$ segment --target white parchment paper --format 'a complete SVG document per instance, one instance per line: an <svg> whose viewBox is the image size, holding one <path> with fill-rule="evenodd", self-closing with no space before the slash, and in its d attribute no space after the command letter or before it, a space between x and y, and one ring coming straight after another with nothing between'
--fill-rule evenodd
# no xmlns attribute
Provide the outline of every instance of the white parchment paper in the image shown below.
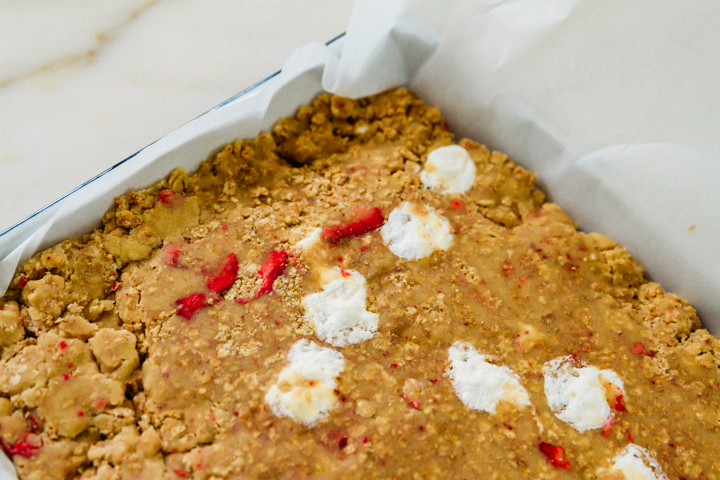
<svg viewBox="0 0 720 480"><path fill-rule="evenodd" d="M690 301L699 311L706 327L720 335L720 170L720 14L720 3L713 0L665 1L516 0L512 1L398 1L358 0L345 39L330 46L311 44L294 53L279 75L253 91L197 118L0 238L0 292L5 290L18 264L37 251L67 237L84 234L96 226L116 195L154 183L177 165L193 170L215 148L238 137L252 137L323 90L354 97L372 94L397 85L407 85L430 103L440 106L454 131L509 154L516 162L540 174L539 186L587 231L600 231L622 244L647 267L649 277ZM15 478L4 473L0 462L0 479Z"/></svg>

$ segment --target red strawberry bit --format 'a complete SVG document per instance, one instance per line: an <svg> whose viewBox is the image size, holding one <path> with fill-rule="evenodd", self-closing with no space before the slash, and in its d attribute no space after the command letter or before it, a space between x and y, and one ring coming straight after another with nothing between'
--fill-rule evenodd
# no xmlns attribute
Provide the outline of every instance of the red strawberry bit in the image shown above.
<svg viewBox="0 0 720 480"><path fill-rule="evenodd" d="M166 206L172 207L176 205L184 199L184 197L175 193L175 192L169 189L164 189L159 192L158 197L158 201L163 204L168 205Z"/></svg>
<svg viewBox="0 0 720 480"><path fill-rule="evenodd" d="M120 282L119 281L115 281L112 288L112 291L116 291L120 286Z"/></svg>
<svg viewBox="0 0 720 480"><path fill-rule="evenodd" d="M263 281L255 297L256 298L271 291L275 280L282 274L286 267L288 258L287 252L283 251L273 251L258 272L262 278Z"/></svg>
<svg viewBox="0 0 720 480"><path fill-rule="evenodd" d="M612 414L610 414L604 423L602 427L602 432L605 437L609 437L610 431L616 420L615 416Z"/></svg>
<svg viewBox="0 0 720 480"><path fill-rule="evenodd" d="M566 363L578 368L583 366L582 362L581 362L575 354L571 354L570 356L569 354L565 360Z"/></svg>
<svg viewBox="0 0 720 480"><path fill-rule="evenodd" d="M616 397L615 401L616 403L615 404L612 408L618 412L622 412L626 411L626 407L622 404L623 397L622 393Z"/></svg>
<svg viewBox="0 0 720 480"><path fill-rule="evenodd" d="M108 399L103 397L99 397L101 398L98 398L93 401L91 406L96 409L101 409L105 407L108 403Z"/></svg>
<svg viewBox="0 0 720 480"><path fill-rule="evenodd" d="M220 295L233 285L237 277L238 269L238 261L234 253L230 253L220 264L214 273L207 277L206 283L207 287Z"/></svg>
<svg viewBox="0 0 720 480"><path fill-rule="evenodd" d="M35 434L27 434L22 440L14 444L9 445L2 440L0 440L0 445L5 452L10 456L18 455L27 458L32 458L42 446L41 440Z"/></svg>
<svg viewBox="0 0 720 480"><path fill-rule="evenodd" d="M28 418L32 432L37 432L40 430L40 426L38 420L34 414L30 413L28 417Z"/></svg>
<svg viewBox="0 0 720 480"><path fill-rule="evenodd" d="M502 267L502 271L505 276L508 276L514 271L515 267L506 260L503 263Z"/></svg>
<svg viewBox="0 0 720 480"><path fill-rule="evenodd" d="M367 206L359 206L355 211L353 215L354 219L346 223L325 228L321 233L321 239L329 244L334 245L344 238L362 235L379 227L386 221L380 208Z"/></svg>
<svg viewBox="0 0 720 480"><path fill-rule="evenodd" d="M465 206L465 202L461 200L453 200L449 206L455 210L459 210Z"/></svg>
<svg viewBox="0 0 720 480"><path fill-rule="evenodd" d="M68 372L63 373L63 377L65 380L69 380L69 379L71 375L71 374L68 370Z"/></svg>
<svg viewBox="0 0 720 480"><path fill-rule="evenodd" d="M405 394L403 394L403 397L409 405L416 409L419 409L420 404L419 401L414 401L410 400L408 396Z"/></svg>
<svg viewBox="0 0 720 480"><path fill-rule="evenodd" d="M284 251L273 251L258 272L263 280L261 285L254 297L248 299L246 298L239 298L234 301L239 304L245 304L271 291L275 280L281 275L287 266L288 258L288 253Z"/></svg>
<svg viewBox="0 0 720 480"><path fill-rule="evenodd" d="M636 355L641 355L644 353L645 349L644 344L640 342L638 342L631 348L631 352Z"/></svg>
<svg viewBox="0 0 720 480"><path fill-rule="evenodd" d="M338 444L339 448L339 449L343 449L347 446L348 442L348 441L347 437L342 437L344 438L341 438Z"/></svg>
<svg viewBox="0 0 720 480"><path fill-rule="evenodd" d="M184 477L182 478L186 477L186 473L183 471L179 469L173 469L173 474L174 472L177 476Z"/></svg>
<svg viewBox="0 0 720 480"><path fill-rule="evenodd" d="M77 414L78 417L82 417L86 414L82 411L78 411Z"/></svg>
<svg viewBox="0 0 720 480"><path fill-rule="evenodd" d="M64 351L65 347L66 349L68 345L65 341L60 341L58 344L58 348L61 352Z"/></svg>
<svg viewBox="0 0 720 480"><path fill-rule="evenodd" d="M27 278L24 276L23 276L18 279L18 285L20 288L24 288L26 286L27 282Z"/></svg>
<svg viewBox="0 0 720 480"><path fill-rule="evenodd" d="M182 252L180 248L175 246L168 246L165 250L166 255L165 258L167 265L177 266L178 261L179 257Z"/></svg>
<svg viewBox="0 0 720 480"><path fill-rule="evenodd" d="M346 278L351 276L351 273L343 269L342 268L341 273L342 277Z"/></svg>
<svg viewBox="0 0 720 480"><path fill-rule="evenodd" d="M177 300L175 305L180 305L177 314L189 320L190 320L198 309L207 306L206 301L206 295L203 293L194 293L186 297Z"/></svg>
<svg viewBox="0 0 720 480"><path fill-rule="evenodd" d="M571 466L569 462L565 459L564 454L564 450L562 447L553 445L545 442L540 442L539 447L540 451L546 456L552 465L558 468L564 468L570 470Z"/></svg>

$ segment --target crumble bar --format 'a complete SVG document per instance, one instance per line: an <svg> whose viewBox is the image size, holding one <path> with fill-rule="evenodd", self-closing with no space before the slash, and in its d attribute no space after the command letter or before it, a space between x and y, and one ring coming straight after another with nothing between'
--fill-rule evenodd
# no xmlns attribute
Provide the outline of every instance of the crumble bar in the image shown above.
<svg viewBox="0 0 720 480"><path fill-rule="evenodd" d="M719 478L720 410L720 341L702 328L692 306L643 277L643 268L620 246L601 234L579 232L573 222L534 186L534 176L502 155L466 138L456 143L439 111L400 89L356 101L324 94L275 126L272 133L227 145L191 175L177 168L155 186L119 197L99 229L80 239L66 240L23 263L0 304L0 441L23 479L77 479L412 478L562 479Z"/></svg>

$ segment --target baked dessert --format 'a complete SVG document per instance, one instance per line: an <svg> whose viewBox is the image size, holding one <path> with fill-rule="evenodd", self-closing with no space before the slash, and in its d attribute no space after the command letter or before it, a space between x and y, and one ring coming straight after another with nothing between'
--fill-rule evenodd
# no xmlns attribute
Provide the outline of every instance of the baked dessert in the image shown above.
<svg viewBox="0 0 720 480"><path fill-rule="evenodd" d="M720 341L702 328L691 305L643 278L643 270L625 249L601 234L579 232L573 222L534 186L534 176L502 155L466 138L456 144L440 112L400 89L357 101L324 94L275 126L272 133L227 145L190 175L179 169L154 186L119 197L99 229L82 238L66 240L24 262L0 304L0 440L23 479L467 478L502 479L597 478L608 479L719 478L720 426Z"/></svg>

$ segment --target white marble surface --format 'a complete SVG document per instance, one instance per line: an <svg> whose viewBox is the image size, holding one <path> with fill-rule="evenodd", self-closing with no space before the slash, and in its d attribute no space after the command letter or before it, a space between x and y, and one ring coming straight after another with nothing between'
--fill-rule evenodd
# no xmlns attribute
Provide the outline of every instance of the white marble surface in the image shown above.
<svg viewBox="0 0 720 480"><path fill-rule="evenodd" d="M73 188L245 88L280 69L286 58L298 47L313 41L327 42L345 30L352 8L352 0L124 0L104 1L82 0L0 0L0 233Z"/></svg>

